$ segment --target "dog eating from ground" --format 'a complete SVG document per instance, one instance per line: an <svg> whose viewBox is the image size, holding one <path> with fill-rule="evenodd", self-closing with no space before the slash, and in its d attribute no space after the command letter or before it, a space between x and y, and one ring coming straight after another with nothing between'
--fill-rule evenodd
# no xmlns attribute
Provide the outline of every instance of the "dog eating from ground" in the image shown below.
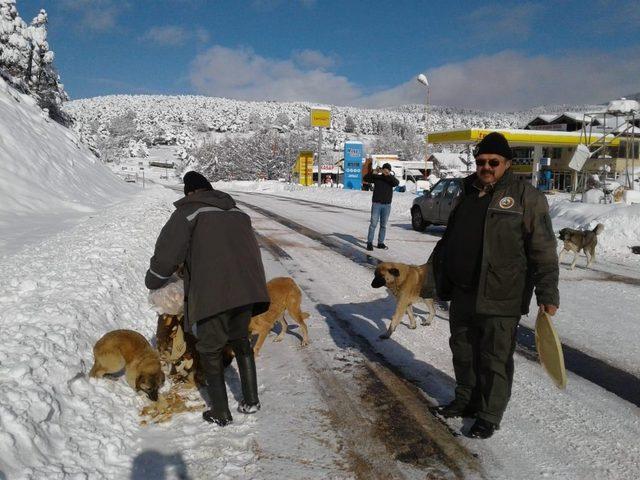
<svg viewBox="0 0 640 480"><path fill-rule="evenodd" d="M422 320L422 325L430 325L435 315L435 307L433 299L421 298L420 292L428 270L428 264L419 266L390 262L382 262L377 266L371 286L375 288L387 287L388 291L396 298L397 304L387 331L379 337L388 340L406 313L409 317L409 329L415 329L417 325L412 306L417 303L424 303L429 311L428 317Z"/></svg>
<svg viewBox="0 0 640 480"><path fill-rule="evenodd" d="M274 326L277 320L280 322L281 330L274 342L282 341L288 329L288 325L285 316L285 312L288 312L290 317L300 326L302 337L301 345L305 346L309 343L308 330L305 320L309 317L309 314L301 311L301 301L302 297L300 289L292 278L288 277L277 277L267 282L267 287L270 299L270 305L267 311L259 315L252 317L249 327L249 331L250 335L259 335L254 346L254 355L257 357L267 336Z"/></svg>
<svg viewBox="0 0 640 480"><path fill-rule="evenodd" d="M161 367L160 358L158 353L141 334L131 330L115 330L104 335L95 345L93 350L94 356L94 364L89 374L92 378L101 378L106 374L115 374L124 368L126 382L137 392L142 391L154 402L158 400L158 390L164 385L165 377Z"/></svg>
<svg viewBox="0 0 640 480"><path fill-rule="evenodd" d="M599 223L593 230L586 230L586 231L564 228L559 231L559 239L564 242L563 248L559 254L559 263L561 263L562 256L565 251L570 252L574 252L574 257L570 269L574 270L580 250L583 251L587 259L586 268L589 268L595 257L595 250L597 243L597 236L604 230L604 225Z"/></svg>

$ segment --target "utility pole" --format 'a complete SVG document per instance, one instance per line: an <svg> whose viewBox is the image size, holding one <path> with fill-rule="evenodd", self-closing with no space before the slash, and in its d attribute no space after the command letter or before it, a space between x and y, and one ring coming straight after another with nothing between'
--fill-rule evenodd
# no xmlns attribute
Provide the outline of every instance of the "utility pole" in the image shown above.
<svg viewBox="0 0 640 480"><path fill-rule="evenodd" d="M317 160L317 184L319 188L321 185L321 160L322 138L322 128L330 128L331 124L331 111L329 108L321 107L312 107L310 111L310 121L311 127L318 127L318 131Z"/></svg>
<svg viewBox="0 0 640 480"><path fill-rule="evenodd" d="M427 93L426 94L425 113L424 111L425 119L425 124L426 128L425 135L425 174L426 172L427 162L429 158L429 143L430 119L430 86L426 74L421 74L417 76L417 81L426 88Z"/></svg>
<svg viewBox="0 0 640 480"><path fill-rule="evenodd" d="M317 157L317 169L318 167L317 176L317 184L319 188L321 185L321 159L322 137L323 139L322 131L322 127L318 127L318 134Z"/></svg>

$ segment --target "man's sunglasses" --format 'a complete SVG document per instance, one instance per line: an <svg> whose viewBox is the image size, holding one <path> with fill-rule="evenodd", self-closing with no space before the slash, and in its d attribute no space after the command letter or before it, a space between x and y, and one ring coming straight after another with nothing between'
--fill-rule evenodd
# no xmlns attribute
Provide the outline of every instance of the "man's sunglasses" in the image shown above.
<svg viewBox="0 0 640 480"><path fill-rule="evenodd" d="M486 160L482 159L477 159L475 160L476 166L481 167L485 166L487 163L492 167L497 167L500 165L501 161L497 159Z"/></svg>

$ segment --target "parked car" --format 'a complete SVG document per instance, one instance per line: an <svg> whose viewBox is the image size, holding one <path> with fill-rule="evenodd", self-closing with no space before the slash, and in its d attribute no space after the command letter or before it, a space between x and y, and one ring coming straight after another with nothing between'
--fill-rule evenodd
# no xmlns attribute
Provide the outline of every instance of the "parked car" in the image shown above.
<svg viewBox="0 0 640 480"><path fill-rule="evenodd" d="M462 191L463 178L445 178L436 183L431 190L425 190L423 194L414 200L411 209L412 226L415 231L423 231L430 225L446 225L449 215L458 202Z"/></svg>

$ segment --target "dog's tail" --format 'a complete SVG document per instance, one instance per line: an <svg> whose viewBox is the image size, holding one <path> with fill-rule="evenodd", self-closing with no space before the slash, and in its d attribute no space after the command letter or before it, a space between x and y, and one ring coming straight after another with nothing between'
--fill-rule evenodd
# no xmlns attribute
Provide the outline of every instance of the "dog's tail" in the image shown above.
<svg viewBox="0 0 640 480"><path fill-rule="evenodd" d="M604 225L600 223L598 223L594 229L591 231L597 235L599 235L604 229Z"/></svg>

